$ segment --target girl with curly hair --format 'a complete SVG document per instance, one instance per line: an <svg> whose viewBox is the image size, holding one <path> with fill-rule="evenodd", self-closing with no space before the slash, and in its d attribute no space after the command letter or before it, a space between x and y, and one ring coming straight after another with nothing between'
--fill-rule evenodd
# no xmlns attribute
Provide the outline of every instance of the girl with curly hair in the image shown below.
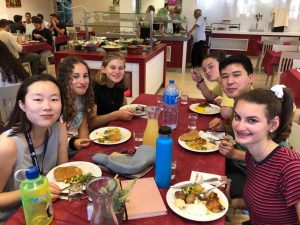
<svg viewBox="0 0 300 225"><path fill-rule="evenodd" d="M16 59L11 53L5 44L1 41L0 42L0 50L1 54L0 61L0 86L9 86L24 81L27 77L28 79L29 75L24 68L21 63L21 62Z"/></svg>
<svg viewBox="0 0 300 225"><path fill-rule="evenodd" d="M68 131L69 136L70 134L69 146L71 150L78 150L88 146L90 142L89 137L89 132L87 118L88 118L88 114L92 109L94 105L93 92L91 84L90 71L88 66L82 59L75 57L69 57L64 59L59 66L58 73L58 80L62 85L63 88L62 93L64 100L64 107L62 120L66 124Z"/></svg>
<svg viewBox="0 0 300 225"><path fill-rule="evenodd" d="M95 104L96 104L92 112L89 117L89 128L94 129L104 125L111 121L116 120L131 120L134 115L132 111L126 109L122 110L119 110L120 107L127 104L126 96L124 95L124 91L127 89L126 82L124 77L125 73L125 59L123 55L117 52L109 52L103 59L102 66L99 72L96 77L94 86Z"/></svg>

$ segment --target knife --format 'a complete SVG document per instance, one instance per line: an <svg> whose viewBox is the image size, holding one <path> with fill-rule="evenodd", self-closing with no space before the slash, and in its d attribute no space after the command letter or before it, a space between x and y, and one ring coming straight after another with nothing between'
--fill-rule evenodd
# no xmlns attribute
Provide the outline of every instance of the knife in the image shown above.
<svg viewBox="0 0 300 225"><path fill-rule="evenodd" d="M179 189L184 188L190 186L194 184L198 184L205 183L215 182L219 180L220 179L215 177L213 178L206 179L198 182L191 182L184 184L180 185L176 185L170 186L170 188Z"/></svg>

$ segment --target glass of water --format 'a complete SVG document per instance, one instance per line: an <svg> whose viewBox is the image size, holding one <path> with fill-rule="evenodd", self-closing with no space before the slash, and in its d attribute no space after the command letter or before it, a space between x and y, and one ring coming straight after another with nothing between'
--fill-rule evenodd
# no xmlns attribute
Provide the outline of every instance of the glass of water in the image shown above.
<svg viewBox="0 0 300 225"><path fill-rule="evenodd" d="M193 129L197 129L197 126L198 114L194 113L189 113L188 116L188 129L193 130Z"/></svg>
<svg viewBox="0 0 300 225"><path fill-rule="evenodd" d="M187 92L186 91L182 91L180 97L180 103L186 105L184 104L188 104L188 101L189 97Z"/></svg>
<svg viewBox="0 0 300 225"><path fill-rule="evenodd" d="M134 148L137 149L141 144L142 146L143 140L144 131L142 130L135 130L133 131L134 143Z"/></svg>

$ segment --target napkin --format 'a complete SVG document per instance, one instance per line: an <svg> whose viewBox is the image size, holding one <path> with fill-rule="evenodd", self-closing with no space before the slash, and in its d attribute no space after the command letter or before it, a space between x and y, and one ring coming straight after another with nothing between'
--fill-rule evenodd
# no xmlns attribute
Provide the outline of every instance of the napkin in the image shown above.
<svg viewBox="0 0 300 225"><path fill-rule="evenodd" d="M192 171L190 178L191 183L192 182L195 182L203 180L206 180L212 178L218 178L218 181L213 182L209 182L209 184L214 185L215 185L219 184L222 179L222 176L220 175L208 173L195 171Z"/></svg>
<svg viewBox="0 0 300 225"><path fill-rule="evenodd" d="M125 174L135 174L140 172L144 170L155 163L155 148L149 145L141 145L133 156L128 156L124 155L120 156L115 156L103 154L100 153L96 154L92 157L92 161L98 164L100 164L108 168L114 172L116 173Z"/></svg>

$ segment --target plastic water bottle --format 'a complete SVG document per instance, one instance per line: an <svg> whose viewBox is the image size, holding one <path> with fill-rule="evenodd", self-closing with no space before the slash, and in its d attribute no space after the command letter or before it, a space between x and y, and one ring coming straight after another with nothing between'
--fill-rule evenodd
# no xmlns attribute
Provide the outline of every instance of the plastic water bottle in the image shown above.
<svg viewBox="0 0 300 225"><path fill-rule="evenodd" d="M171 127L169 128L174 129L177 127L178 123L178 107L179 91L175 84L174 85L174 80L170 80L169 83L169 85L165 88L163 96L164 105L163 112L163 125L166 126Z"/></svg>
<svg viewBox="0 0 300 225"><path fill-rule="evenodd" d="M171 132L171 128L166 126L162 126L159 130L159 136L156 141L156 150L155 171L155 179L156 183L159 188L167 188L170 186L171 180L171 173L172 153L173 140L170 136Z"/></svg>
<svg viewBox="0 0 300 225"><path fill-rule="evenodd" d="M50 224L53 218L53 214L52 205L51 199L49 191L49 186L47 178L39 174L38 166L31 166L26 171L26 179L21 182L20 187L21 196L23 208L25 216L26 224L29 225L46 225Z"/></svg>

